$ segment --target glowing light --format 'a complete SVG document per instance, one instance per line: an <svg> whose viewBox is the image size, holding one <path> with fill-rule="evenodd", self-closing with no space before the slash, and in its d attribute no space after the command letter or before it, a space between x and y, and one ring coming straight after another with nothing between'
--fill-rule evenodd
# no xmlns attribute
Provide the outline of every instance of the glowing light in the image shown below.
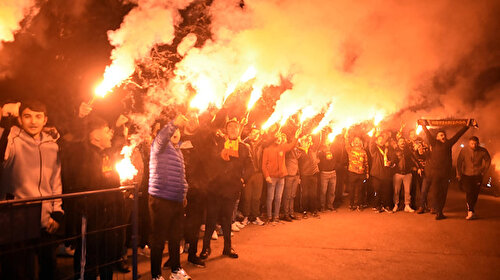
<svg viewBox="0 0 500 280"><path fill-rule="evenodd" d="M335 138L339 133L331 132L333 133L329 133L327 137L328 138L328 142L331 143L333 142Z"/></svg>
<svg viewBox="0 0 500 280"><path fill-rule="evenodd" d="M110 92L117 86L118 86L125 80L133 74L134 68L128 64L120 60L115 60L112 64L106 67L103 80L95 89L95 95L102 98L106 96Z"/></svg>
<svg viewBox="0 0 500 280"><path fill-rule="evenodd" d="M241 83L244 83L256 77L257 71L257 70L254 66L250 66L241 77L240 80Z"/></svg>
<svg viewBox="0 0 500 280"><path fill-rule="evenodd" d="M299 119L301 124L308 119L309 119L316 115L316 112L312 106L309 106L301 110L301 112L300 119Z"/></svg>
<svg viewBox="0 0 500 280"><path fill-rule="evenodd" d="M120 182L123 183L130 180L133 180L134 178L138 173L138 171L132 163L130 158L133 151L133 147L131 146L126 146L122 148L121 154L125 156L122 160L115 165L115 167L120 177Z"/></svg>
<svg viewBox="0 0 500 280"><path fill-rule="evenodd" d="M373 124L376 126L378 126L382 120L383 120L385 116L384 112L380 111L376 113L373 119Z"/></svg>
<svg viewBox="0 0 500 280"><path fill-rule="evenodd" d="M195 108L202 112L206 110L210 104L216 104L215 102L216 96L215 91L209 79L205 76L200 76L195 82L192 86L196 89L197 93L190 103L190 107Z"/></svg>
<svg viewBox="0 0 500 280"><path fill-rule="evenodd" d="M375 130L375 128L373 128L366 134L370 137L373 137Z"/></svg>
<svg viewBox="0 0 500 280"><path fill-rule="evenodd" d="M423 130L422 126L418 125L417 126L415 132L418 136L422 131Z"/></svg>
<svg viewBox="0 0 500 280"><path fill-rule="evenodd" d="M313 131L313 132L311 133L316 134L321 131L324 127L328 125L331 121L333 113L333 104L334 103L330 104L324 116L318 125Z"/></svg>
<svg viewBox="0 0 500 280"><path fill-rule="evenodd" d="M262 94L262 88L260 87L255 87L252 92L250 96L250 98L247 107L247 111L250 111L253 107L257 101L258 101Z"/></svg>

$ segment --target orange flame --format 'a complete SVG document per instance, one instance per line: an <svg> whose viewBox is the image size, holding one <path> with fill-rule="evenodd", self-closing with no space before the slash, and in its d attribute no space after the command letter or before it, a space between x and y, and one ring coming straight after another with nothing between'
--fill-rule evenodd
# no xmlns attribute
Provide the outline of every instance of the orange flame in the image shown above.
<svg viewBox="0 0 500 280"><path fill-rule="evenodd" d="M383 111L378 111L375 115L373 119L373 124L376 126L378 126L383 119L384 119L385 115Z"/></svg>
<svg viewBox="0 0 500 280"><path fill-rule="evenodd" d="M299 119L301 124L302 124L307 120L315 116L316 114L316 112L312 106L309 106L301 110L301 112L300 119Z"/></svg>
<svg viewBox="0 0 500 280"><path fill-rule="evenodd" d="M131 146L124 146L120 154L124 155L126 157L119 162L115 165L115 167L120 177L120 182L123 183L130 180L133 180L134 178L138 173L138 171L132 163L131 160L131 155L133 151L133 147Z"/></svg>
<svg viewBox="0 0 500 280"><path fill-rule="evenodd" d="M419 135L423 130L422 126L417 124L416 130L415 131L416 135Z"/></svg>
<svg viewBox="0 0 500 280"><path fill-rule="evenodd" d="M313 132L311 133L316 134L319 132L332 121L333 113L333 103L332 103L327 110L323 118L318 125L313 131Z"/></svg>
<svg viewBox="0 0 500 280"><path fill-rule="evenodd" d="M126 65L120 65L120 60L115 60L112 65L106 67L103 80L95 89L95 95L101 97L101 98L105 97L108 93L112 91L114 87L118 86L134 72L134 68L126 67Z"/></svg>
<svg viewBox="0 0 500 280"><path fill-rule="evenodd" d="M375 130L375 128L373 128L366 134L370 137L373 137Z"/></svg>

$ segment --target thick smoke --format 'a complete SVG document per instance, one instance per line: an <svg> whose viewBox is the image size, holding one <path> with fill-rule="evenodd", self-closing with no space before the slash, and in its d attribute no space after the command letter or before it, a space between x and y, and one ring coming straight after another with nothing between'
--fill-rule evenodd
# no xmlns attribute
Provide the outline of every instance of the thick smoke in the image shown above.
<svg viewBox="0 0 500 280"><path fill-rule="evenodd" d="M209 101L220 107L229 93L239 87L247 70L254 68L257 72L248 82L255 93L259 94L271 85L280 86L287 85L275 107L276 119L311 107L318 112L326 110L332 103L332 111L327 115L333 126L340 126L373 118L378 111L388 116L383 124L397 128L402 120L410 128L414 127L416 119L423 117L436 118L477 118L480 130L474 131L491 151L500 151L499 143L500 130L494 121L500 118L499 76L500 70L499 27L500 1L398 1L394 0L380 1L261 0L167 1L154 0L120 1L90 1L80 0L78 6L85 18L92 19L92 12L100 17L114 5L127 5L131 2L135 5L120 16L121 25L113 24L106 38L104 31L98 36L108 39L112 48L110 70L116 65L123 70L113 86L132 76L144 89L140 91L144 110L133 115L133 121L141 127L147 127L153 123L165 105L192 103L192 93L210 97ZM50 76L42 88L47 97L53 93L54 84L60 83L60 88L73 87L79 82L86 86L78 86L78 98L90 93L88 89L98 78L85 73L91 69L101 75L102 69L96 67L108 62L95 63L94 68L74 66L80 78L66 82L54 79L69 72L61 66L59 75L52 74L53 66L40 74L41 67L30 67L30 63L43 66L43 51L35 60L30 49L13 49L8 52L14 64L2 59L1 63L10 66L19 64L17 72L30 77ZM32 10L18 7L30 7L33 1L10 1L8 6L1 0L1 12L16 6L16 12L0 16L2 31L7 27L11 37L30 17L23 19ZM158 63L153 53L164 47L172 47L178 51L173 60L166 56L163 60L180 61L169 75L152 78L142 74L137 64L164 71L165 61ZM195 27L197 19L189 18L197 13L180 15L178 11L190 4L208 8L210 15L208 36ZM37 35L36 30L47 29L61 17L54 12L50 22L33 20L42 27L31 28L30 33ZM52 37L37 44L49 50L57 50L61 45ZM61 54L49 52L46 59L53 59L61 65L68 63ZM85 47L95 49L90 38L85 46L75 39L67 48ZM77 34L75 27L57 30L58 34L70 34L67 29ZM99 50L99 58L110 56L109 49ZM91 30L96 23L82 21L82 26ZM61 0L51 6L71 8ZM57 93L59 97L69 94L58 89ZM177 46L187 34L190 34L179 47ZM197 104L203 109L209 104ZM2 40L13 40L3 35Z"/></svg>
<svg viewBox="0 0 500 280"><path fill-rule="evenodd" d="M25 17L30 16L34 16L37 12L37 8L34 8L35 0L4 0L0 2L0 49L2 46L2 42L10 42L14 40L14 34L21 29L21 22Z"/></svg>
<svg viewBox="0 0 500 280"><path fill-rule="evenodd" d="M192 0L160 1L162 0L137 0L137 6L130 11L125 17L122 24L118 30L108 32L108 37L111 45L115 47L111 53L112 64L106 68L104 75L104 81L101 85L103 93L109 91L114 87L122 82L133 74L135 70L135 64L148 56L153 46L161 44L170 44L174 38L175 25L182 19L177 11L186 7Z"/></svg>
<svg viewBox="0 0 500 280"><path fill-rule="evenodd" d="M275 114L287 115L311 105L319 111L332 101L335 109L331 117L342 125L349 116L355 122L372 118L376 112L382 111L389 115L397 112L416 99L426 98L419 89L438 73L454 67L480 43L485 35L484 20L492 15L492 5L487 3L444 1L425 2L419 1L386 1L382 3L373 1L262 1L246 1L243 10L239 5L240 1L219 0L211 4L213 40L209 41L200 49L192 49L178 65L177 74L182 76L200 92L210 95L219 95L216 103L222 101L227 89L252 65L258 72L256 78L257 87L279 83L281 75L289 78L294 87L283 94L277 104Z"/></svg>

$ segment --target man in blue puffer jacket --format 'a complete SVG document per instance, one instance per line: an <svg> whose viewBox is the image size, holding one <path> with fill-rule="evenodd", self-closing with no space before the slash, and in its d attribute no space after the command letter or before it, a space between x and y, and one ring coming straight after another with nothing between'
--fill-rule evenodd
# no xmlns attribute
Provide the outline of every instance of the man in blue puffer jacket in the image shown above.
<svg viewBox="0 0 500 280"><path fill-rule="evenodd" d="M184 116L179 115L159 131L152 144L150 156L150 166L149 188L148 187L152 234L151 247L151 271L153 279L163 279L161 276L161 268L162 254L164 247L165 241L168 240L168 248L171 264L172 273L169 279L191 279L180 266L180 242L183 232L183 217L184 213L183 206L185 202L186 194L188 186L185 176L185 169L183 156L179 147L180 135L180 128L186 124L187 120Z"/></svg>

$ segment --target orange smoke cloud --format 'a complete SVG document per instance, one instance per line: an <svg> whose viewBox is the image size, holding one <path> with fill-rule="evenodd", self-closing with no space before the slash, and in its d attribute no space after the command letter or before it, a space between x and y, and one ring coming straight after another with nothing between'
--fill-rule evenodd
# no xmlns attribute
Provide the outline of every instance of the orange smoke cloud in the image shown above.
<svg viewBox="0 0 500 280"><path fill-rule="evenodd" d="M14 33L21 29L21 21L27 16L33 16L38 13L38 9L34 7L36 1L32 0L2 0L0 3L0 49L2 42L10 42L14 40Z"/></svg>
<svg viewBox="0 0 500 280"><path fill-rule="evenodd" d="M129 12L125 17L119 29L108 32L108 37L111 45L115 47L111 54L112 63L105 70L103 80L97 87L95 91L96 95L103 96L132 75L135 70L135 63L148 56L153 46L160 44L170 44L174 37L175 25L179 23L181 18L177 11L186 7L192 1L184 0L172 1L150 0L139 0L136 7Z"/></svg>

